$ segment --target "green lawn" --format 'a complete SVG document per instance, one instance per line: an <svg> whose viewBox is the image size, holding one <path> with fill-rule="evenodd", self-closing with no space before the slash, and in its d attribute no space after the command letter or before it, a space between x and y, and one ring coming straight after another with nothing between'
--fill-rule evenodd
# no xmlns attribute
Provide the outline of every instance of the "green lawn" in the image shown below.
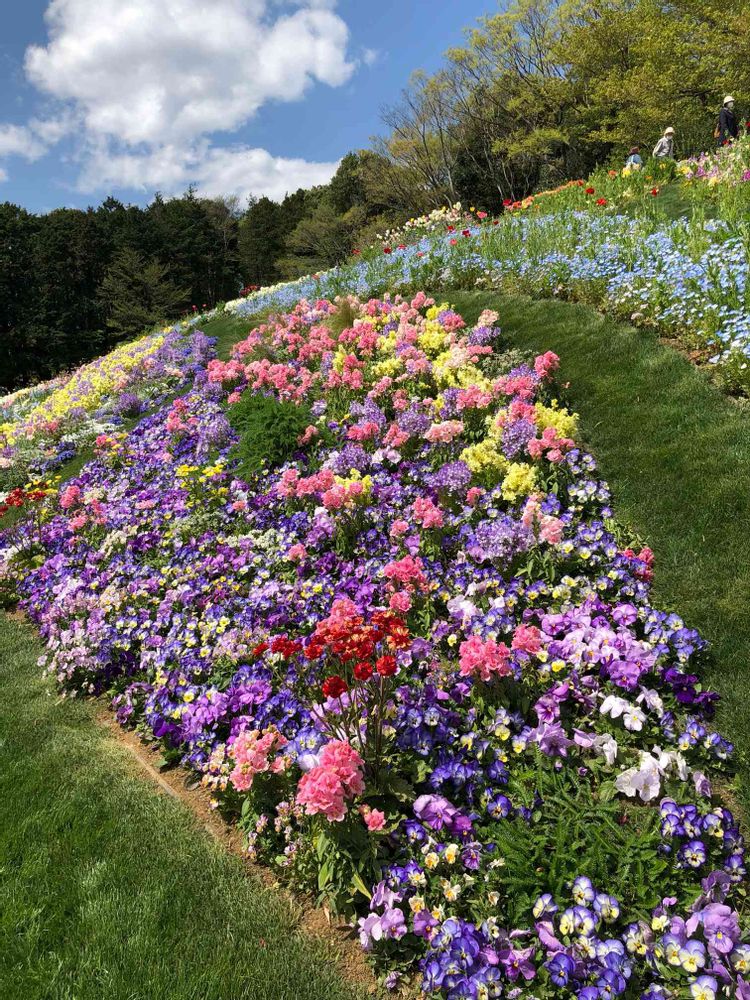
<svg viewBox="0 0 750 1000"><path fill-rule="evenodd" d="M723 395L676 350L660 344L653 335L602 317L590 308L556 301L536 301L477 293L441 293L440 300L449 299L468 321L474 321L483 308L496 308L509 345L540 351L551 349L560 355L562 380L570 381L569 400L581 416L581 438L598 460L602 474L613 488L615 514L638 531L656 553L655 596L660 606L677 611L712 643L712 654L704 676L722 696L718 727L736 743L741 767L740 793L746 815L750 816L750 574L750 411Z"/></svg>
<svg viewBox="0 0 750 1000"><path fill-rule="evenodd" d="M347 988L337 976L329 950L298 932L293 914L280 898L246 875L240 862L215 843L182 804L156 790L117 741L95 721L95 705L56 699L36 663L42 647L29 626L0 614L0 997L4 1000L267 1000L354 1000L368 992Z"/></svg>

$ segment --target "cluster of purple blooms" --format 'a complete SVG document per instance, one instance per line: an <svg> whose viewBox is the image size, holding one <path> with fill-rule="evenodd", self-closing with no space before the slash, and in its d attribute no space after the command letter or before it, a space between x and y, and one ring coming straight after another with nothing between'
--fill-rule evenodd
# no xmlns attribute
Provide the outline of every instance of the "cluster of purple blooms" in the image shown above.
<svg viewBox="0 0 750 1000"><path fill-rule="evenodd" d="M145 418L129 433L116 462L103 455L85 467L74 484L102 500L106 523L76 528L75 509L58 514L44 528L45 559L20 584L23 604L48 642L47 669L65 691L113 692L117 717L180 755L220 799L229 783L231 745L241 732L274 728L287 741L284 751L299 771L309 768L324 741L321 712L338 710L320 694L325 669L302 654L303 645L335 600L349 599L366 617L387 606L393 594L391 567L417 566L427 585L412 590L411 646L399 652L386 732L391 770L409 775L414 798L399 807L380 843L382 877L358 926L364 947L382 957L392 987L403 969L418 958L424 992L456 1000L562 997L714 1000L727 994L750 1000L750 949L737 908L745 872L742 839L730 811L712 800L708 776L722 769L733 748L709 726L716 696L701 689L693 664L706 644L678 617L651 606L649 562L618 545L608 492L591 457L573 448L553 470L554 488L536 498L538 515L559 519L562 538L544 543L519 502L504 501L499 485L467 502L473 474L460 456L467 440L413 447L387 457L376 439L353 444L347 431L368 421L385 431L388 403L364 395L350 402L346 417L326 420L330 441L247 483L234 477L229 453L234 437L225 416L228 390L208 377L209 343L198 332L182 362L194 385L180 400ZM629 770L662 788L659 832L665 884L654 887L663 902L650 914L628 913L614 895L582 874L571 878L568 899L552 898L539 872L539 896L521 927L504 926L487 888L502 882L502 859L491 831L512 822L523 835L550 807L539 793L526 801L512 790L513 775L523 769L571 770L594 791ZM327 509L319 495L288 500L278 490L291 468L309 477L323 468L339 476L369 477L370 491L356 509ZM306 827L288 821L289 802L282 802L266 833L290 866ZM533 427L526 418L505 423L501 446L507 462L523 460ZM496 680L485 686L470 668L478 643L506 664ZM398 417L400 427L418 439L432 420L417 398ZM409 512L425 496L443 512L441 528L422 531ZM525 401L545 398L544 381L525 365ZM457 391L446 389L441 418L454 418ZM273 648L276 639L300 639L299 650L283 655ZM496 341L496 331L476 329L471 336L481 345ZM404 522L408 529L394 536L390 526ZM670 888L680 885L680 908Z"/></svg>

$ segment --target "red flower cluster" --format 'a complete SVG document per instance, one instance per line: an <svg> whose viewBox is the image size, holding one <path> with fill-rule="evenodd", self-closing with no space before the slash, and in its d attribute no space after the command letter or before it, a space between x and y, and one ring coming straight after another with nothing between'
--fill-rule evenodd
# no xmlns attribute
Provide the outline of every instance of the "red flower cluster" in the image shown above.
<svg viewBox="0 0 750 1000"><path fill-rule="evenodd" d="M0 517L4 516L9 509L18 509L27 506L45 499L47 495L46 491L42 489L36 488L28 490L19 487L12 490L7 496L5 500L0 506Z"/></svg>
<svg viewBox="0 0 750 1000"><path fill-rule="evenodd" d="M595 188L593 187L588 187L584 190L587 195L594 195L595 193Z"/></svg>
<svg viewBox="0 0 750 1000"><path fill-rule="evenodd" d="M274 653L281 653L285 659L289 659L302 651L302 642L299 640L291 640L285 636L280 636L273 639L270 649Z"/></svg>
<svg viewBox="0 0 750 1000"><path fill-rule="evenodd" d="M391 677L397 672L397 662L394 654L397 650L408 648L411 642L408 627L404 621L391 611L376 612L368 625L352 602L343 599L335 602L328 618L319 622L305 649L305 656L311 660L318 659L325 655L335 658L345 667L349 667L355 680L362 682L369 680L375 672L382 677ZM348 688L348 682L339 675L331 675L323 682L322 689L326 697L340 697Z"/></svg>
<svg viewBox="0 0 750 1000"><path fill-rule="evenodd" d="M597 205L602 206L606 206L607 204L607 199L603 198L599 198L596 203Z"/></svg>

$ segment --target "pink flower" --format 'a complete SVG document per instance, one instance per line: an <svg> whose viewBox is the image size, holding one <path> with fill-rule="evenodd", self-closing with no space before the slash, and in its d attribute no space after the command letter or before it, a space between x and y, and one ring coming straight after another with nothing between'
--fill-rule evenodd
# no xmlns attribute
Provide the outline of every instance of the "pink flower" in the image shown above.
<svg viewBox="0 0 750 1000"><path fill-rule="evenodd" d="M542 647L541 636L540 630L534 626L529 626L521 624L515 628L512 644L512 649L533 654L537 653Z"/></svg>
<svg viewBox="0 0 750 1000"><path fill-rule="evenodd" d="M549 544L557 544L562 540L564 528L564 523L556 517L544 515L541 519L540 530L540 536L541 540Z"/></svg>
<svg viewBox="0 0 750 1000"><path fill-rule="evenodd" d="M454 420L449 420L441 423L433 424L426 432L424 436L427 441L431 443L450 443L464 431L464 425L462 421Z"/></svg>
<svg viewBox="0 0 750 1000"><path fill-rule="evenodd" d="M235 767L230 775L230 781L238 791L246 791L250 789L257 774L267 772L272 768L271 753L285 745L287 740L273 728L261 734L258 730L246 730L239 734L231 748L230 755L235 762Z"/></svg>
<svg viewBox="0 0 750 1000"><path fill-rule="evenodd" d="M374 832L382 830L385 826L386 818L385 814L379 810L371 809L368 805L364 805L359 809L361 814L369 831Z"/></svg>
<svg viewBox="0 0 750 1000"><path fill-rule="evenodd" d="M360 755L346 741L334 740L325 745L320 752L318 765L303 775L299 782L296 800L298 804L304 806L308 815L323 814L330 822L341 822L347 811L346 800L364 792L363 768L364 763Z"/></svg>
<svg viewBox="0 0 750 1000"><path fill-rule="evenodd" d="M303 543L297 543L292 545L287 552L287 557L292 561L300 561L307 557L307 551Z"/></svg>
<svg viewBox="0 0 750 1000"><path fill-rule="evenodd" d="M472 487L467 491L466 498L466 504L470 507L474 507L484 492L484 490L478 487Z"/></svg>
<svg viewBox="0 0 750 1000"><path fill-rule="evenodd" d="M551 373L559 368L560 359L553 351L547 351L544 355L536 356L534 363L534 367L536 374L542 378L548 378Z"/></svg>
<svg viewBox="0 0 750 1000"><path fill-rule="evenodd" d="M405 534L409 529L408 523L402 519L396 519L391 526L389 534L391 539L396 540Z"/></svg>
<svg viewBox="0 0 750 1000"><path fill-rule="evenodd" d="M298 443L302 446L306 445L315 437L319 436L319 429L313 425L308 425L303 434L298 439Z"/></svg>
<svg viewBox="0 0 750 1000"><path fill-rule="evenodd" d="M389 606L390 610L403 614L406 614L411 609L412 603L411 597L408 592L404 591L393 594L389 600Z"/></svg>
<svg viewBox="0 0 750 1000"><path fill-rule="evenodd" d="M323 814L330 822L339 822L343 820L347 810L344 787L336 773L322 766L316 766L303 775L299 782L296 799L298 804L304 806L307 815Z"/></svg>
<svg viewBox="0 0 750 1000"><path fill-rule="evenodd" d="M478 636L473 636L460 644L460 676L476 676L483 681L489 681L493 674L499 676L507 676L510 672L508 661L510 652L505 644L496 642L491 639L483 640Z"/></svg>
<svg viewBox="0 0 750 1000"><path fill-rule="evenodd" d="M415 500L412 507L414 518L417 523L422 525L425 529L438 528L443 527L443 515L439 508L435 505L431 499L422 497Z"/></svg>
<svg viewBox="0 0 750 1000"><path fill-rule="evenodd" d="M60 500L60 505L63 510L68 510L76 504L80 500L81 494L80 486L75 485L68 485L61 495Z"/></svg>
<svg viewBox="0 0 750 1000"><path fill-rule="evenodd" d="M328 768L336 773L342 782L347 793L352 796L360 794L364 791L364 783L362 770L364 766L364 762L358 752L352 748L348 741L334 740L324 746L320 752L319 757L320 765Z"/></svg>

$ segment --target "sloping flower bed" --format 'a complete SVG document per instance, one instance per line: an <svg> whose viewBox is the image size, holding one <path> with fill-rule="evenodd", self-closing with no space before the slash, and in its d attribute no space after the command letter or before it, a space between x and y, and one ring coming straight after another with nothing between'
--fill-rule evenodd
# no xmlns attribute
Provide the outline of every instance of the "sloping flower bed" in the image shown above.
<svg viewBox="0 0 750 1000"><path fill-rule="evenodd" d="M26 573L20 587L23 604L48 641L47 668L64 692L112 694L118 718L200 775L221 809L245 829L249 851L349 915L391 988L416 973L426 994L457 1000L497 997L660 998L750 996L744 853L736 820L711 790L733 750L710 724L716 696L702 688L697 665L705 643L678 617L651 604L652 552L629 540L616 523L593 460L576 446L576 419L559 400L554 353L526 361L503 351L497 316L487 311L470 331L456 313L419 295L412 299L306 303L253 332L228 361L199 366L192 390L138 425L119 448L104 452L61 492L58 512L40 528L43 563ZM258 438L276 452L275 428L290 407L303 418L279 465L253 471Z"/></svg>
<svg viewBox="0 0 750 1000"><path fill-rule="evenodd" d="M406 294L417 288L491 287L535 294L578 297L638 324L655 328L665 337L681 340L688 349L700 351L715 368L721 382L732 392L750 393L750 307L748 303L748 274L750 264L741 225L720 219L665 222L648 215L634 217L614 213L605 198L597 198L597 188L574 186L589 209L568 208L569 197L558 210L543 214L510 212L499 218L448 226L443 233L428 235L411 242L420 229L403 236L404 242L365 251L351 263L314 276L258 290L250 296L227 304L227 310L244 317L271 309L287 309L301 297L334 297L351 291L363 297L398 289Z"/></svg>
<svg viewBox="0 0 750 1000"><path fill-rule="evenodd" d="M192 364L204 362L202 340L196 340L183 325L149 336L117 348L108 354L48 383L17 392L0 400L0 501L3 491L20 485L30 478L47 474L74 456L83 445L91 443L97 436L117 431L124 417L136 416L192 375Z"/></svg>

